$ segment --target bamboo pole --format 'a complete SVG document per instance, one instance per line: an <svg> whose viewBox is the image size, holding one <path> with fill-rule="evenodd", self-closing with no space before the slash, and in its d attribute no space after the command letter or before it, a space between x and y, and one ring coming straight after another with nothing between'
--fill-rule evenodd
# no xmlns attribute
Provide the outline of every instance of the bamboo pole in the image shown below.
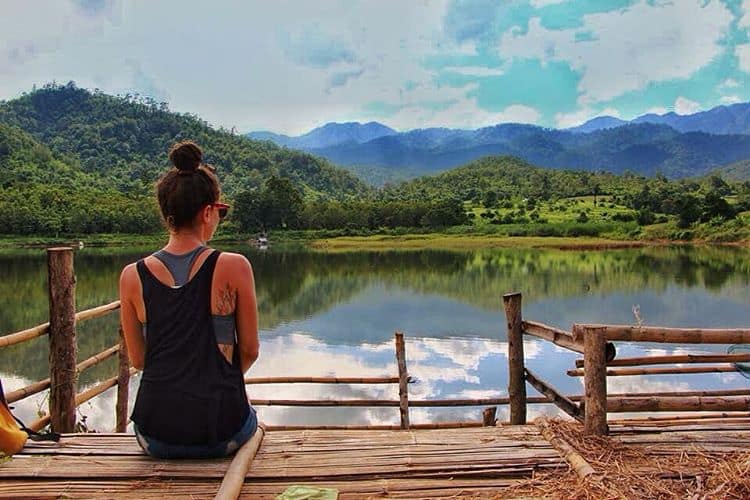
<svg viewBox="0 0 750 500"><path fill-rule="evenodd" d="M14 333L5 335L0 337L0 348L12 345L45 335L49 333L49 322L48 322ZM100 317L110 313L120 307L120 301L114 302L76 313L74 321L78 322Z"/></svg>
<svg viewBox="0 0 750 500"><path fill-rule="evenodd" d="M399 407L400 400L371 399L317 400L293 400L283 399L271 400L253 399L251 404L261 406L289 406L312 407ZM500 398L409 400L409 407L461 407L499 405L507 405L511 402L509 397L498 397ZM715 397L750 395L750 389L732 389L730 390L707 391L658 392L642 393L634 395L630 393L619 393L608 395L612 398L673 396L677 397L690 396ZM526 404L550 404L551 402L545 397L530 396L526 398ZM585 399L585 395L565 395L566 398L574 402L580 402Z"/></svg>
<svg viewBox="0 0 750 500"><path fill-rule="evenodd" d="M561 347L583 354L584 350L582 341L576 341L571 333L539 322L523 320L522 323L522 328L525 334L537 337L551 342ZM613 343L607 341L606 348L606 357L607 361L614 360L616 356L616 349Z"/></svg>
<svg viewBox="0 0 750 500"><path fill-rule="evenodd" d="M86 402L116 385L118 376L114 376L101 382L98 384L80 393L75 396L75 403L76 407ZM50 415L48 414L31 423L28 427L37 432L50 423ZM136 373L137 369L131 367L129 372L131 376Z"/></svg>
<svg viewBox="0 0 750 500"><path fill-rule="evenodd" d="M0 347L4 347L16 344L47 334L49 330L49 322L27 329L0 337Z"/></svg>
<svg viewBox="0 0 750 500"><path fill-rule="evenodd" d="M646 416L640 416L636 418L629 418L610 420L610 424L624 425L636 423L653 422L666 422L692 420L725 420L730 421L733 419L746 419L750 418L750 412L713 412L711 413L704 413L681 415L668 415Z"/></svg>
<svg viewBox="0 0 750 500"><path fill-rule="evenodd" d="M572 417L580 422L583 422L583 417L580 408L573 402L571 400L560 394L549 384L537 376L529 370L525 368L525 375L526 379L531 385L559 408Z"/></svg>
<svg viewBox="0 0 750 500"><path fill-rule="evenodd" d="M259 426L253 436L238 450L230 464L225 474L219 489L214 500L234 500L239 498L246 475L261 445L265 432L263 427Z"/></svg>
<svg viewBox="0 0 750 500"><path fill-rule="evenodd" d="M369 399L319 400L300 400L278 399L273 400L261 399L252 399L252 404L259 406L283 406L316 407L400 407L400 400ZM409 400L409 407L460 407L498 405L505 405L509 403L509 397L499 398L461 399ZM544 397L531 397L527 399L528 404L546 404L550 402Z"/></svg>
<svg viewBox="0 0 750 500"><path fill-rule="evenodd" d="M510 421L512 425L522 425L526 423L526 394L524 366L523 332L521 328L522 318L522 297L520 293L511 293L503 296L503 300L507 324L509 380L508 392L510 400Z"/></svg>
<svg viewBox="0 0 750 500"><path fill-rule="evenodd" d="M119 368L117 382L117 396L115 409L116 413L116 423L115 432L125 432L127 427L128 417L128 405L130 377L130 366L129 357L122 329L120 326L119 331L120 340L119 349L118 364Z"/></svg>
<svg viewBox="0 0 750 500"><path fill-rule="evenodd" d="M376 425L280 425L265 425L267 432L278 431L315 430L401 430L400 425L385 425L380 424ZM461 428L472 428L485 426L483 422L440 422L436 423L410 424L410 430L448 429Z"/></svg>
<svg viewBox="0 0 750 500"><path fill-rule="evenodd" d="M80 322L105 316L114 311L120 308L120 301L118 300L109 303L82 311L78 312L76 315L76 322Z"/></svg>
<svg viewBox="0 0 750 500"><path fill-rule="evenodd" d="M746 411L750 406L750 396L712 397L639 397L635 396L624 398L610 398L607 402L607 411L619 413L626 412L655 411Z"/></svg>
<svg viewBox="0 0 750 500"><path fill-rule="evenodd" d="M6 399L8 403L13 403L20 400L49 388L52 381L48 378L29 385L23 388L11 392L6 395ZM119 349L119 345L115 345L101 352L96 354L76 365L76 373L79 374L89 368L107 359L115 354Z"/></svg>
<svg viewBox="0 0 750 500"><path fill-rule="evenodd" d="M606 376L654 375L677 374L719 373L730 373L740 371L737 367L731 365L727 366L699 366L677 367L637 368L606 369ZM567 371L567 375L574 377L585 376L586 369L574 369Z"/></svg>
<svg viewBox="0 0 750 500"><path fill-rule="evenodd" d="M614 341L631 341L642 342L712 344L735 344L750 343L750 329L713 329L691 328L676 328L644 326L640 327L625 325L602 325L590 324L581 326L603 329L606 340ZM574 339L579 339L574 332Z"/></svg>
<svg viewBox="0 0 750 500"><path fill-rule="evenodd" d="M410 424L409 419L408 381L407 383L408 376L406 362L405 343L403 333L395 332L395 345L397 362L399 374L399 403L400 421L401 429L409 429Z"/></svg>
<svg viewBox="0 0 750 500"><path fill-rule="evenodd" d="M75 331L75 279L72 247L47 249L48 268L49 314L50 319L49 336L50 347L49 351L50 383L49 411L53 431L61 433L73 432L76 420L75 402L76 386L76 367L77 347Z"/></svg>
<svg viewBox="0 0 750 500"><path fill-rule="evenodd" d="M684 391L676 392L672 391L662 392L636 393L638 394L628 393L621 393L609 394L608 397L629 397L633 396L642 397L652 397L667 396L672 397L695 396L707 396L712 397L729 396L750 395L750 388L748 389L711 390L689 391ZM574 401L578 401L582 399L580 395L575 395L573 396L568 396L568 398Z"/></svg>
<svg viewBox="0 0 750 500"><path fill-rule="evenodd" d="M605 332L601 329L582 327L574 325L573 329L574 335L583 328L585 355L584 353L585 371L584 383L585 387L585 406L584 429L585 434L601 436L607 434L607 388L605 364L606 360L606 347Z"/></svg>
<svg viewBox="0 0 750 500"><path fill-rule="evenodd" d="M583 347L582 343L575 341L570 333L560 329L535 321L522 320L521 327L525 334L537 337L551 342L559 346L583 354Z"/></svg>
<svg viewBox="0 0 750 500"><path fill-rule="evenodd" d="M246 385L259 384L296 383L333 384L382 384L399 383L400 377L246 377L244 381ZM408 376L407 383L414 383L414 379Z"/></svg>
<svg viewBox="0 0 750 500"><path fill-rule="evenodd" d="M570 466L581 479L585 479L596 472L593 468L580 454L563 439L558 437L552 430L547 423L542 422L540 426L542 435L552 446L556 448Z"/></svg>
<svg viewBox="0 0 750 500"><path fill-rule="evenodd" d="M625 358L608 361L607 365L612 367L619 366L632 366L681 363L700 363L723 362L731 363L750 362L750 354L686 354L681 355L647 356L641 357ZM574 362L577 368L583 368L583 360L579 359Z"/></svg>
<svg viewBox="0 0 750 500"><path fill-rule="evenodd" d="M495 426L496 422L496 418L497 406L492 406L484 409L482 413L483 419L483 426Z"/></svg>
<svg viewBox="0 0 750 500"><path fill-rule="evenodd" d="M6 394L6 400L9 405L37 393L41 392L49 388L50 384L50 378L46 378L46 379L30 384L29 385Z"/></svg>

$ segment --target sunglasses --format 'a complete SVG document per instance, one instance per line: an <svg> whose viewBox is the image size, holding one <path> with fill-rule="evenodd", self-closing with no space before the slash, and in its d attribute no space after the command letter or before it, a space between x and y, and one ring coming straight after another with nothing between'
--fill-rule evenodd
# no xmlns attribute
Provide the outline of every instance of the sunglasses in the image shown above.
<svg viewBox="0 0 750 500"><path fill-rule="evenodd" d="M218 210L219 219L222 220L227 216L230 206L229 205L224 203L217 202L212 204L212 207L217 208Z"/></svg>

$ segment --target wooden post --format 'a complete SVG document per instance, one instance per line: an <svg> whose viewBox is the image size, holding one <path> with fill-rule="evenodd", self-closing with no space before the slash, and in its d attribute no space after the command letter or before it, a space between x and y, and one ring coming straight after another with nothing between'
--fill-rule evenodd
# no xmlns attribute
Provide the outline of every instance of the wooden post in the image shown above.
<svg viewBox="0 0 750 500"><path fill-rule="evenodd" d="M50 380L49 410L52 430L61 433L69 433L74 431L76 420L76 410L75 397L77 392L76 383L77 374L76 370L77 348L75 329L75 281L72 247L47 249L48 265L49 318L49 358Z"/></svg>
<svg viewBox="0 0 750 500"><path fill-rule="evenodd" d="M508 359L509 369L509 382L508 391L510 402L510 425L526 425L526 396L523 341L523 332L521 327L522 319L522 312L521 305L522 297L520 293L511 293L503 296L504 305L507 322Z"/></svg>
<svg viewBox="0 0 750 500"><path fill-rule="evenodd" d="M593 435L602 436L608 434L607 417L607 391L606 368L606 348L605 331L601 328L591 328L574 325L574 331L582 329L584 338L584 368L585 402L584 431L585 435Z"/></svg>
<svg viewBox="0 0 750 500"><path fill-rule="evenodd" d="M399 374L399 393L400 425L401 429L409 429L410 425L409 419L408 386L408 377L406 365L405 343L403 333L395 332L396 355Z"/></svg>
<svg viewBox="0 0 750 500"><path fill-rule="evenodd" d="M483 416L483 426L496 426L496 416L497 406L492 406L484 409L482 414Z"/></svg>
<svg viewBox="0 0 750 500"><path fill-rule="evenodd" d="M119 331L120 338L119 361L119 370L117 384L116 417L116 425L115 432L125 433L128 420L128 405L129 391L130 373L129 358L122 328Z"/></svg>

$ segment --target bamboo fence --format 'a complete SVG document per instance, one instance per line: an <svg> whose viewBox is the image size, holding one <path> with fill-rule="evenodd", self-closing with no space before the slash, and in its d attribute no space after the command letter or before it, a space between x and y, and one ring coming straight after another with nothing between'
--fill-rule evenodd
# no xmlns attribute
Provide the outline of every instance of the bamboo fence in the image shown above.
<svg viewBox="0 0 750 500"><path fill-rule="evenodd" d="M616 349L613 342L652 342L686 344L750 344L750 329L736 328L726 329L678 328L646 326L587 324L574 324L570 333L538 322L523 319L521 309L521 293L513 293L503 296L507 321L509 373L509 399L511 424L525 424L525 406L535 398L525 398L526 381L547 399L573 418L583 420L585 434L602 436L608 433L607 413L628 412L714 412L711 418L728 415L747 417L750 409L750 389L614 394L607 395L607 376L614 376L725 373L740 371L736 364L750 362L750 354L689 354L639 357L616 359ZM563 396L553 387L525 368L523 354L523 335L537 337L574 352L582 353L584 357L575 361L576 368L567 371L567 376L584 377L585 394L581 396ZM664 422L701 419L700 414L665 417Z"/></svg>
<svg viewBox="0 0 750 500"><path fill-rule="evenodd" d="M454 422L428 425L461 427L494 424L497 405L510 405L510 424L526 424L526 407L530 404L554 404L573 418L584 421L585 433L600 435L607 433L606 412L641 411L696 411L737 412L750 409L750 390L659 392L635 394L606 394L606 376L735 372L737 368L733 363L750 362L750 354L694 354L616 359L615 341L691 343L750 343L750 329L694 329L613 325L576 325L568 332L542 323L523 319L521 293L503 295L507 324L509 383L507 396L472 399L409 399L408 385L417 381L408 374L404 335L397 331L394 337L398 376L366 377L311 376L307 377L246 377L245 384L399 384L399 399L324 399L320 400L254 399L252 404L274 406L344 407L399 407L400 429L410 429L409 407L459 407L486 406L481 422ZM50 389L48 415L31 424L33 429L50 425L55 432L74 432L77 405L117 385L116 430L123 433L127 423L127 403L130 377L136 372L130 366L121 330L119 343L77 364L76 326L78 322L99 318L119 310L120 302L116 301L79 312L75 312L75 280L72 248L48 248L49 322L0 337L0 348L46 335L50 345L50 377L6 394L10 403ZM581 395L564 395L525 367L523 343L524 335L533 336L584 356L567 375L584 377L585 393ZM77 393L77 375L117 354L119 359L118 372L112 377L81 393ZM526 382L536 389L542 396L526 396ZM678 366L684 364L696 365L702 363L719 363L700 366ZM656 368L648 365L673 365Z"/></svg>

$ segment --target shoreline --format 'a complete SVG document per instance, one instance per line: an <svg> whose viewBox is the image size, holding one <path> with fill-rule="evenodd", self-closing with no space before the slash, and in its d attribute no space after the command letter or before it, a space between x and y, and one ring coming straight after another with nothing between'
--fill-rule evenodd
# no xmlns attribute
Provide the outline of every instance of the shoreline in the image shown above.
<svg viewBox="0 0 750 500"><path fill-rule="evenodd" d="M346 236L324 237L296 232L292 234L271 233L271 247L281 247L298 246L321 252L359 251L410 250L431 249L464 250L500 248L542 248L568 250L599 250L664 246L694 246L737 247L744 248L750 246L749 241L725 242L710 242L702 240L683 241L658 239L644 240L627 240L580 236L570 237L548 236L509 236L478 234L412 233L400 235L384 234L362 236ZM78 247L79 240L84 243L82 248L102 248L124 246L160 246L167 240L167 234L142 235L120 234L84 235L76 237L36 237L0 236L0 249L40 249L59 245ZM214 244L249 245L250 236L236 235L222 235L212 240Z"/></svg>
<svg viewBox="0 0 750 500"><path fill-rule="evenodd" d="M443 235L438 233L395 236L388 235L372 236L348 236L315 240L306 245L312 249L319 251L395 250L445 249L450 250L464 250L502 248L540 248L570 250L599 250L646 247L651 246L690 245L700 246L695 242L659 241L655 240L617 240L602 238L580 237L551 237L519 236L513 237L478 235Z"/></svg>

